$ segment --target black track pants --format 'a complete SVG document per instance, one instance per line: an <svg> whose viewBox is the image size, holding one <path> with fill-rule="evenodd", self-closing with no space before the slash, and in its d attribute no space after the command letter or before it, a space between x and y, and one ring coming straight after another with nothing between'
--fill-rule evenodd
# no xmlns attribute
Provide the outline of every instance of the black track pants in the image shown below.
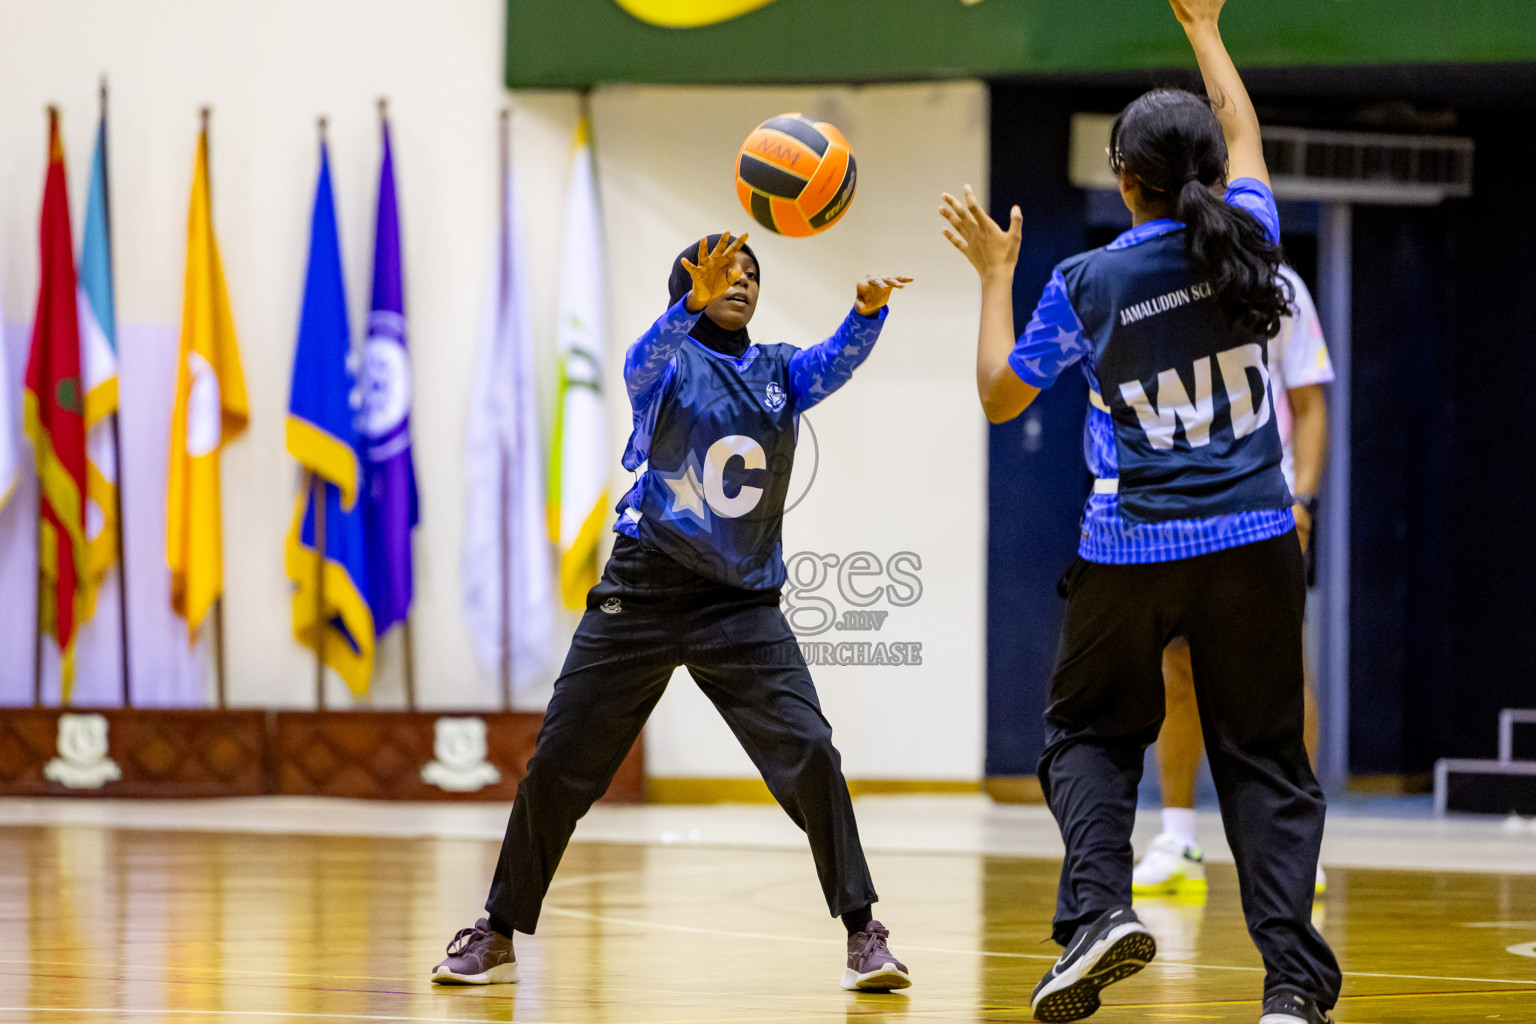
<svg viewBox="0 0 1536 1024"><path fill-rule="evenodd" d="M1266 990L1294 986L1331 1008L1342 982L1336 959L1310 922L1317 858L1324 825L1324 801L1303 745L1303 563L1296 537L1292 534L1187 559L1143 565L1110 565L1076 561L1061 582L1067 608L1045 721L1046 745L1038 773L1066 845L1054 927L1056 941L1067 944L1078 927L1107 909L1131 905L1132 829L1145 749L1156 739L1164 715L1163 648L1177 635L1189 639L1199 713L1228 841L1235 857L1247 925L1266 966Z"/></svg>
<svg viewBox="0 0 1536 1024"><path fill-rule="evenodd" d="M485 909L521 932L534 932L548 887L577 822L604 792L678 666L685 665L755 763L775 798L808 837L827 905L834 916L865 907L877 899L865 860L840 759L798 644L779 607L777 591L748 591L708 581L663 555L621 535L599 583L593 589L547 710L527 774L519 786Z"/></svg>

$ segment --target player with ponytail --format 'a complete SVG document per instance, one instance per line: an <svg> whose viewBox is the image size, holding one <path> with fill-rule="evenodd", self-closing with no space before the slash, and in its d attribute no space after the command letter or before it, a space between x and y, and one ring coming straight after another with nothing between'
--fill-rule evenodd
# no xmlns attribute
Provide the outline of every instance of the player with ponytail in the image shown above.
<svg viewBox="0 0 1536 1024"><path fill-rule="evenodd" d="M1212 284L1217 301L1228 318L1273 339L1294 297L1278 269L1282 259L1281 248L1255 214L1217 198L1212 189L1226 184L1228 151L1220 122L1206 99L1181 89L1159 89L1144 94L1121 112L1111 129L1110 168L1142 193L1141 204L1165 206L1172 219L1184 223L1185 252L1199 272Z"/></svg>
<svg viewBox="0 0 1536 1024"><path fill-rule="evenodd" d="M1292 300L1280 277L1279 217L1263 156L1258 119L1217 29L1224 0L1169 0L1197 56L1209 100L1178 90L1151 91L1128 106L1114 125L1109 157L1133 226L1106 246L1059 263L1021 337L1013 335L1013 276L1025 225L1016 205L1006 230L993 221L967 186L963 200L944 195L945 233L982 279L976 382L983 409L994 424L1013 419L1072 364L1080 365L1091 392L1084 451L1095 480L1084 514L1078 555L1057 586L1067 605L1047 706L1039 777L1066 846L1052 935L1066 950L1034 989L1030 1009L1039 1021L1075 1021L1098 1010L1101 989L1139 971L1157 952L1154 938L1132 910L1132 833L1143 758L1164 720L1163 650L1178 637L1188 640L1199 710L1249 929L1267 970L1260 1024L1327 1024L1342 983L1337 961L1309 919L1325 805L1303 745L1302 620L1304 573L1268 379L1268 349Z"/></svg>

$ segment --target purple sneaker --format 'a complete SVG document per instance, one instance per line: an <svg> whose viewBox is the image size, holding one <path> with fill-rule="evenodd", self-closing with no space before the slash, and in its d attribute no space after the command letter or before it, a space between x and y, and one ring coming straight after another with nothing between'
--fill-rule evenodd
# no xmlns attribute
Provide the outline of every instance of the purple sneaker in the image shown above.
<svg viewBox="0 0 1536 1024"><path fill-rule="evenodd" d="M858 991L888 991L907 988L912 984L906 966L896 959L887 946L888 931L879 921L871 921L863 931L848 936L847 966L841 982L842 989Z"/></svg>
<svg viewBox="0 0 1536 1024"><path fill-rule="evenodd" d="M461 929L447 946L448 957L434 967L431 981L440 984L468 984L481 985L519 982L519 973L511 939L503 936L491 929L488 919L482 918L471 928Z"/></svg>

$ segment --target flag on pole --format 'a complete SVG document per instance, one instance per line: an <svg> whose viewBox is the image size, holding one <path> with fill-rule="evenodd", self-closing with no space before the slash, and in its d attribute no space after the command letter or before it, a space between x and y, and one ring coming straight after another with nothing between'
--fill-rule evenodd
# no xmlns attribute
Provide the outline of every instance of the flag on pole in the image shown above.
<svg viewBox="0 0 1536 1024"><path fill-rule="evenodd" d="M327 147L322 141L320 173L313 205L310 246L286 429L287 449L321 486L306 486L297 502L286 554L286 572L296 586L291 602L295 639L319 653L355 694L367 692L372 673L375 632L368 600L367 553L363 504L358 501L363 481L362 438L355 422L361 397L357 390ZM325 500L323 536L317 539L316 492Z"/></svg>
<svg viewBox="0 0 1536 1024"><path fill-rule="evenodd" d="M118 360L116 344L114 287L107 213L106 148L106 122L104 113L98 125L91 171L79 265L79 321L88 467L85 527L91 558L92 594L117 559L119 548L116 495L118 460L111 419L118 409Z"/></svg>
<svg viewBox="0 0 1536 1024"><path fill-rule="evenodd" d="M24 420L33 446L40 491L38 566L40 574L39 612L42 629L54 638L60 651L62 701L68 703L74 680L74 637L91 608L88 546L85 531L87 468L77 290L64 161L56 111L50 110L49 154L40 224L40 283L29 358L25 373Z"/></svg>
<svg viewBox="0 0 1536 1024"><path fill-rule="evenodd" d="M551 667L555 624L551 542L546 524L542 453L538 438L533 339L526 242L510 165L503 165L502 197L489 299L482 321L471 385L466 463L466 494L462 574L465 617L478 661L487 672L496 672L507 659L510 685L515 689L534 683Z"/></svg>
<svg viewBox="0 0 1536 1024"><path fill-rule="evenodd" d="M364 352L360 425L366 452L366 499L364 510L367 532L369 599L376 636L408 618L413 596L412 533L419 519L410 430L412 381L403 304L402 256L388 121L382 123L383 151L377 205L371 309Z"/></svg>
<svg viewBox="0 0 1536 1024"><path fill-rule="evenodd" d="M218 245L212 229L206 125L199 136L190 201L182 322L168 464L167 515L167 562L171 573L173 609L186 620L190 642L223 589L220 458L222 449L245 430L249 416L249 405Z"/></svg>
<svg viewBox="0 0 1536 1024"><path fill-rule="evenodd" d="M548 525L551 537L560 545L560 591L567 608L583 608L587 590L598 581L598 543L609 509L607 483L610 469L603 389L603 370L606 351L605 288L597 195L588 122L584 117L578 126L575 157L567 200L557 319L558 382L550 474Z"/></svg>

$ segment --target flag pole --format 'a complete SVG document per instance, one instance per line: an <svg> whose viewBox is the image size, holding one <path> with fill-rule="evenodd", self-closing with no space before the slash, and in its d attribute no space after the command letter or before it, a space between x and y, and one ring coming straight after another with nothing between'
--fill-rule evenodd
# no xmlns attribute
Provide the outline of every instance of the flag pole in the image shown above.
<svg viewBox="0 0 1536 1024"><path fill-rule="evenodd" d="M327 525L326 520L326 484L319 475L311 471L309 475L310 499L314 508L314 535L316 558L315 602L314 617L315 641L315 686L317 710L326 710L324 663L323 652L326 638L325 591L324 581Z"/></svg>
<svg viewBox="0 0 1536 1024"><path fill-rule="evenodd" d="M500 690L503 712L511 711L512 672L511 551L512 542L509 523L512 497L510 484L511 466L510 454L503 445L500 451L500 513L498 517L500 538L501 638ZM498 316L510 303L511 243L508 221L509 215L507 188L511 169L510 108L502 108L499 117L498 244L500 249L497 304Z"/></svg>
<svg viewBox="0 0 1536 1024"><path fill-rule="evenodd" d="M314 622L315 636L315 682L317 710L326 710L324 648L327 636L325 608L325 564L327 548L326 483L318 474L311 470L309 476L310 499L315 510L314 523L316 567ZM327 118L323 116L317 119L319 143L323 153L327 140Z"/></svg>
<svg viewBox="0 0 1536 1024"><path fill-rule="evenodd" d="M130 669L130 635L128 611L128 581L125 537L126 533L122 495L125 486L124 463L122 452L120 406L112 412L111 425L116 482L114 490L114 509L117 527L116 541L119 571L119 597L121 662L121 701L124 708L132 708ZM101 136L100 147L102 170L104 227L107 241L108 276L114 283L108 135L108 80L103 76L100 82ZM116 325L115 286L112 295L114 330ZM119 347L118 369L119 385L122 377L122 361ZM117 347L115 336L112 343Z"/></svg>
<svg viewBox="0 0 1536 1024"><path fill-rule="evenodd" d="M216 707L220 710L225 710L227 701L227 690L224 633L224 621L222 595L213 601L212 610L215 645Z"/></svg>
<svg viewBox="0 0 1536 1024"><path fill-rule="evenodd" d="M36 534L37 568L35 576L35 627L33 660L34 664L33 683L33 708L42 707L42 659L44 626L43 605L45 586L45 581L42 563L42 543L43 505L42 484L39 479L36 506L37 525Z"/></svg>
<svg viewBox="0 0 1536 1024"><path fill-rule="evenodd" d="M417 707L416 700L414 670L414 647L411 627L410 612L402 623L402 634L403 654L405 661L405 670L404 674L406 705L408 711L415 711Z"/></svg>
<svg viewBox="0 0 1536 1024"><path fill-rule="evenodd" d="M225 632L223 609L222 584L221 578L219 594L215 597L212 607L215 659L216 694L217 708L222 710L226 707L227 695L227 678ZM205 162L205 181L206 195L211 217L212 191L210 119L211 107L204 106L199 109L200 126ZM222 548L222 534L219 542Z"/></svg>

